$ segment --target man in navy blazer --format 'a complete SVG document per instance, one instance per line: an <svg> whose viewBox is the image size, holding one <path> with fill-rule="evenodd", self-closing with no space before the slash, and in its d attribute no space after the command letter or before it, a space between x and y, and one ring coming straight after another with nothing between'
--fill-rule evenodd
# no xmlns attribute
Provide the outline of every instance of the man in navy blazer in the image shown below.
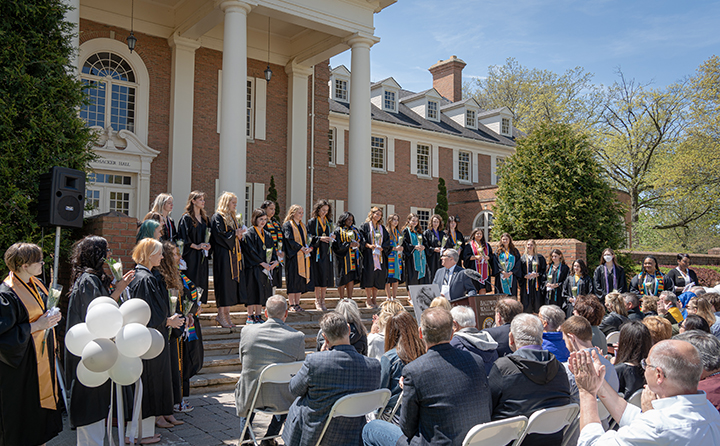
<svg viewBox="0 0 720 446"><path fill-rule="evenodd" d="M523 305L514 298L503 298L497 302L495 310L495 326L482 330L490 335L498 343L497 352L499 357L503 357L512 353L512 350L509 345L509 341L510 325L515 316L523 312Z"/></svg>
<svg viewBox="0 0 720 446"><path fill-rule="evenodd" d="M285 445L302 446L314 446L317 442L333 404L340 398L350 394L377 390L380 386L380 362L374 358L368 358L358 353L350 343L349 337L350 329L346 320L340 313L333 311L324 315L319 323L325 340L323 351L308 355L298 374L291 379L289 386L291 393L297 397L290 408L282 437ZM365 424L365 417L348 418L340 417L331 422L322 440L322 445L360 445L362 429Z"/></svg>
<svg viewBox="0 0 720 446"><path fill-rule="evenodd" d="M469 276L464 273L464 269L457 264L459 260L459 253L454 249L447 249L442 252L441 260L443 267L437 270L434 278L433 283L438 285L441 292L441 296L445 297L450 302L461 299L467 295L476 295L477 292Z"/></svg>
<svg viewBox="0 0 720 446"><path fill-rule="evenodd" d="M460 446L464 438L471 428L478 424L491 421L491 397L482 357L452 347L449 343L452 337L452 318L450 312L440 307L426 309L421 316L420 334L427 347L427 353L404 366L402 379L403 393L399 426L380 420L371 421L363 430L363 441L365 445L375 446L414 445L431 445Z"/></svg>

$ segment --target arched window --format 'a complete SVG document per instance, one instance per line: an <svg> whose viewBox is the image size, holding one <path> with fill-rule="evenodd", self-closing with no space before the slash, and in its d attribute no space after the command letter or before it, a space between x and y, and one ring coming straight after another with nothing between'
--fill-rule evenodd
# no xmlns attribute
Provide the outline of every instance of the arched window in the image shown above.
<svg viewBox="0 0 720 446"><path fill-rule="evenodd" d="M482 211L474 218L473 228L480 227L483 231L486 242L490 240L489 236L491 230L493 226L493 213L490 211Z"/></svg>
<svg viewBox="0 0 720 446"><path fill-rule="evenodd" d="M89 97L89 103L81 109L80 116L91 126L98 126L105 128L112 126L114 131L127 130L135 133L136 115L136 97L137 85L136 76L130 64L121 56L109 51L100 51L91 55L85 60L81 72L81 78L87 87L86 91Z"/></svg>

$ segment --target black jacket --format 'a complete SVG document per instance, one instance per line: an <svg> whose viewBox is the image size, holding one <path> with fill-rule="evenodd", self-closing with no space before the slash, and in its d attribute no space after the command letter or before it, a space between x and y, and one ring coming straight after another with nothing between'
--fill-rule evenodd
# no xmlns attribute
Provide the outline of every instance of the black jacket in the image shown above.
<svg viewBox="0 0 720 446"><path fill-rule="evenodd" d="M619 331L622 324L630 320L626 317L614 312L612 312L605 315L599 327L599 328L606 336L615 331Z"/></svg>
<svg viewBox="0 0 720 446"><path fill-rule="evenodd" d="M512 351L509 346L509 341L510 323L507 323L501 326L488 328L481 331L487 332L498 344L497 351L499 357L503 357L512 353Z"/></svg>

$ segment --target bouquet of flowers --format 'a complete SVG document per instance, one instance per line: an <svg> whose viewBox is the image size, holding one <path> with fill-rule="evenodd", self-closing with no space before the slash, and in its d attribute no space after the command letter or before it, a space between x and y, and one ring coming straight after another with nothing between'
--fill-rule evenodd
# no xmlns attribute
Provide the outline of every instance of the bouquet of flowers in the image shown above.
<svg viewBox="0 0 720 446"><path fill-rule="evenodd" d="M398 240L398 246L402 246L404 241L404 235L400 234L402 235L399 235Z"/></svg>
<svg viewBox="0 0 720 446"><path fill-rule="evenodd" d="M503 272L508 272L508 263L504 260L499 260L499 263L501 268Z"/></svg>
<svg viewBox="0 0 720 446"><path fill-rule="evenodd" d="M277 245L278 245L277 250L278 248L278 254L282 253L283 251L283 242L282 240L278 240ZM280 263L283 263L284 259L284 258L280 260Z"/></svg>
<svg viewBox="0 0 720 446"><path fill-rule="evenodd" d="M532 271L533 273L537 273L538 264L537 260L534 260L533 258L532 265Z"/></svg>
<svg viewBox="0 0 720 446"><path fill-rule="evenodd" d="M193 291L183 293L182 308L182 313L185 318L190 314L195 312L196 305L199 305L200 300L202 295L203 295L204 291L201 287L195 287Z"/></svg>
<svg viewBox="0 0 720 446"><path fill-rule="evenodd" d="M106 262L110 268L113 278L113 283L117 283L123 279L123 266L121 260L115 260L111 258L106 258ZM121 302L124 302L130 298L129 291L125 289L121 298Z"/></svg>
<svg viewBox="0 0 720 446"><path fill-rule="evenodd" d="M176 245L178 249L180 256L184 255L183 254L184 248L184 241L180 239L179 238L176 242Z"/></svg>
<svg viewBox="0 0 720 446"><path fill-rule="evenodd" d="M444 236L443 237L441 243L441 253L445 248L446 244L448 240L448 236L446 235Z"/></svg>
<svg viewBox="0 0 720 446"><path fill-rule="evenodd" d="M170 306L170 310L172 314L175 314L175 309L177 308L178 296L178 290L176 289L169 289L168 292L169 302ZM168 327L168 334L169 336L172 332L172 327Z"/></svg>
<svg viewBox="0 0 720 446"><path fill-rule="evenodd" d="M577 297L578 289L578 287L576 286L572 286L571 288L573 297Z"/></svg>
<svg viewBox="0 0 720 446"><path fill-rule="evenodd" d="M57 306L62 292L63 286L61 285L56 285L48 290L48 296L46 308L49 310L49 315L52 316L60 313L60 309ZM45 329L44 337L41 349L41 353L44 353L44 350L47 339L52 328Z"/></svg>
<svg viewBox="0 0 720 446"><path fill-rule="evenodd" d="M210 228L206 228L205 234L205 238L204 243L209 243L210 241L211 236L211 232ZM208 251L206 250L202 250L204 255L204 257L208 257Z"/></svg>
<svg viewBox="0 0 720 446"><path fill-rule="evenodd" d="M419 234L417 235L418 241L418 245L422 245L423 243L423 236Z"/></svg>

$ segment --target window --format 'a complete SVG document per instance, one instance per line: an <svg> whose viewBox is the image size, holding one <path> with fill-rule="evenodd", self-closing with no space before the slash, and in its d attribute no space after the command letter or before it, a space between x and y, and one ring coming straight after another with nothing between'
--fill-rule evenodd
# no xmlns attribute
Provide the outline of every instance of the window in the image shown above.
<svg viewBox="0 0 720 446"><path fill-rule="evenodd" d="M335 99L341 101L347 102L348 97L347 86L347 81L338 79L335 79Z"/></svg>
<svg viewBox="0 0 720 446"><path fill-rule="evenodd" d="M476 128L476 114L474 110L466 110L466 127Z"/></svg>
<svg viewBox="0 0 720 446"><path fill-rule="evenodd" d="M421 144L417 144L417 174L429 176L430 174L430 146Z"/></svg>
<svg viewBox="0 0 720 446"><path fill-rule="evenodd" d="M481 211L476 217L474 221L473 227L480 228L483 230L484 236L486 241L490 240L489 236L491 231L493 227L493 213L490 211Z"/></svg>
<svg viewBox="0 0 720 446"><path fill-rule="evenodd" d="M123 213L129 216L130 198L130 193L125 192L110 191L110 198L109 207L110 211L115 211Z"/></svg>
<svg viewBox="0 0 720 446"><path fill-rule="evenodd" d="M510 133L510 119L506 118L502 118L501 125L501 133L505 135L509 135Z"/></svg>
<svg viewBox="0 0 720 446"><path fill-rule="evenodd" d="M419 225L423 231L427 229L428 227L431 211L430 209L417 209L417 213L419 222Z"/></svg>
<svg viewBox="0 0 720 446"><path fill-rule="evenodd" d="M461 181L471 181L470 173L471 157L471 152L460 151L458 154L458 176Z"/></svg>
<svg viewBox="0 0 720 446"><path fill-rule="evenodd" d="M83 106L80 112L81 118L85 120L89 126L112 127L115 131L126 130L135 132L136 94L136 78L132 68L121 56L110 52L99 52L90 56L85 62L81 71L81 79L86 86L85 91L88 95L89 103Z"/></svg>
<svg viewBox="0 0 720 446"><path fill-rule="evenodd" d="M427 119L432 120L438 120L438 103L434 101L428 101L427 108Z"/></svg>
<svg viewBox="0 0 720 446"><path fill-rule="evenodd" d="M371 165L372 169L381 170L385 171L385 138L372 136L371 139Z"/></svg>
<svg viewBox="0 0 720 446"><path fill-rule="evenodd" d="M329 164L334 166L336 161L335 156L336 149L335 140L336 128L330 128L328 132L328 142L329 140L328 154Z"/></svg>
<svg viewBox="0 0 720 446"><path fill-rule="evenodd" d="M384 109L388 111L392 111L392 112L396 111L396 93L393 91L384 90Z"/></svg>
<svg viewBox="0 0 720 446"><path fill-rule="evenodd" d="M253 199L252 187L252 183L246 183L245 196L243 217L241 222L238 223L242 225L245 224L246 226L250 225L250 219L252 215L253 207L252 199Z"/></svg>
<svg viewBox="0 0 720 446"><path fill-rule="evenodd" d="M100 209L100 191L96 190L86 189L86 209L93 211L94 210Z"/></svg>
<svg viewBox="0 0 720 446"><path fill-rule="evenodd" d="M86 206L85 217L112 211L120 212L132 217L131 212L133 208L135 196L135 186L133 176L114 173L103 173L98 172L89 174L87 178L86 197Z"/></svg>
<svg viewBox="0 0 720 446"><path fill-rule="evenodd" d="M246 96L247 106L246 134L247 138L252 138L253 134L253 121L254 123L253 115L253 86L254 88L253 80L247 80Z"/></svg>
<svg viewBox="0 0 720 446"><path fill-rule="evenodd" d="M495 179L495 184L499 184L501 176L500 175L500 170L503 165L505 162L505 158L499 157L497 157L496 160L495 176L496 180Z"/></svg>

